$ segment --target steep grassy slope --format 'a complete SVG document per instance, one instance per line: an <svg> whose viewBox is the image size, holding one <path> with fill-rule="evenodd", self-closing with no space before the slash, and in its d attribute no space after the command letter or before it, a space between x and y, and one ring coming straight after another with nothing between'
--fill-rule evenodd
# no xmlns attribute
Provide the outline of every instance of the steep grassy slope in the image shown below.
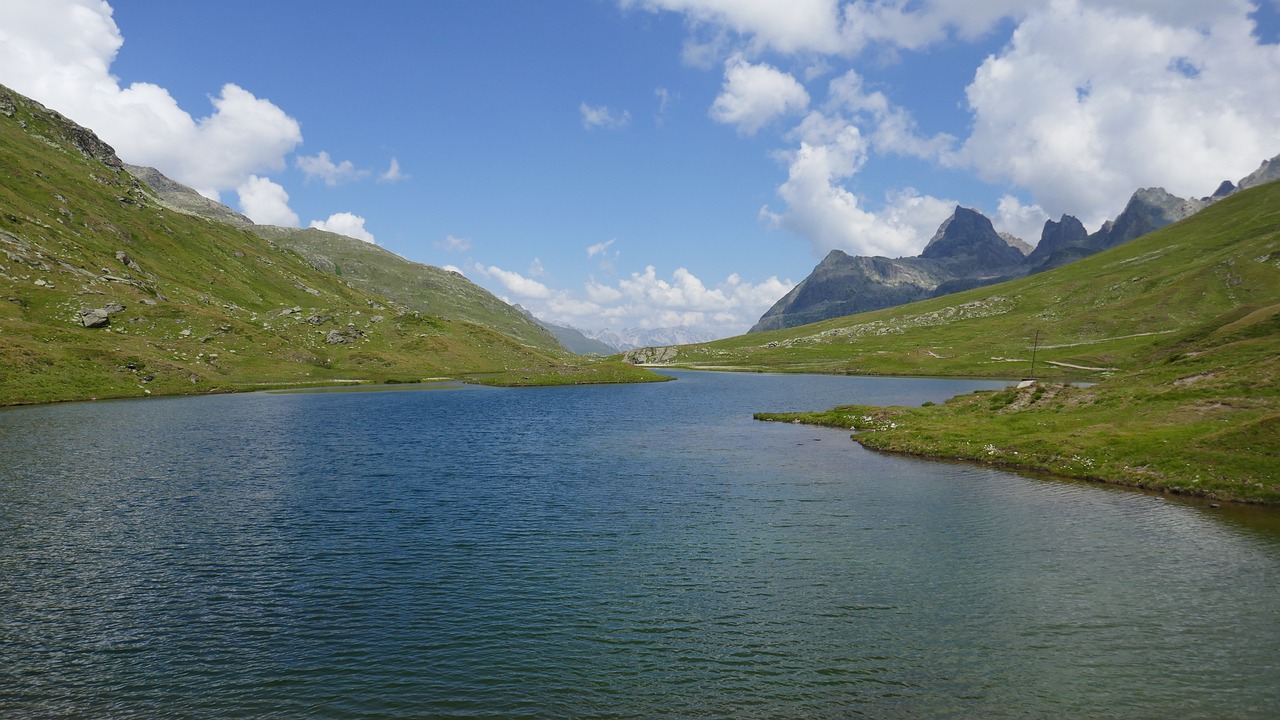
<svg viewBox="0 0 1280 720"><path fill-rule="evenodd" d="M168 178L152 168L126 165L126 169L154 192L162 203L180 211L241 226L277 245L294 250L316 268L341 277L343 281L362 289L391 299L409 308L440 317L466 321L488 327L530 346L553 352L564 349L553 334L518 310L460 275L441 268L407 260L378 246L342 235L311 228L294 228L260 225L218 203L208 200L192 189Z"/></svg>
<svg viewBox="0 0 1280 720"><path fill-rule="evenodd" d="M1280 182L1237 194L1182 223L1046 274L938 301L801 328L793 335L778 334L763 348L733 340L696 350L702 357L790 369L869 369L879 372L994 375L1002 371L1029 372L1030 333L1042 330L1036 375L1092 374L1106 377L1098 384L1080 388L1050 382L956 398L943 405L910 409L849 406L812 414L758 415L760 419L807 422L865 430L855 438L867 447L932 457L962 459L1212 498L1280 505ZM1045 361L1114 369L1103 371L1048 365Z"/></svg>
<svg viewBox="0 0 1280 720"><path fill-rule="evenodd" d="M248 389L272 385L402 380L484 373L520 383L549 374L563 381L642 379L633 373L605 363L585 364L563 352L529 346L486 327L454 318L434 317L347 284L336 275L316 269L300 255L239 228L164 208L122 166L111 150L87 130L4 88L0 88L0 404ZM109 326L89 329L81 322L81 310L109 310Z"/></svg>

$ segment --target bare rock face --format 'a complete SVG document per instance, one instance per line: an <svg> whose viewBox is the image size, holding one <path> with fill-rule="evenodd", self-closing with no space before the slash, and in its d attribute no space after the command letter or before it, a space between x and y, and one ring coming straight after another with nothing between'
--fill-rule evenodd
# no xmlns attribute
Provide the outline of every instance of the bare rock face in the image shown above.
<svg viewBox="0 0 1280 720"><path fill-rule="evenodd" d="M1088 232L1082 223L1073 216L1064 214L1059 221L1047 220L1042 230L1041 239L1033 251L1028 255L1027 262L1037 270L1058 266L1084 255L1082 251L1073 250L1073 248L1082 248L1088 239Z"/></svg>
<svg viewBox="0 0 1280 720"><path fill-rule="evenodd" d="M623 355L624 360L633 364L646 365L657 365L669 363L675 360L678 354L678 349L674 347L651 347L628 350Z"/></svg>
<svg viewBox="0 0 1280 720"><path fill-rule="evenodd" d="M1247 189L1273 181L1280 179L1280 155L1268 160L1264 160L1259 168L1254 172L1242 179L1237 184L1240 189Z"/></svg>
<svg viewBox="0 0 1280 720"><path fill-rule="evenodd" d="M991 268L1014 265L1023 261L1024 255L1001 237L995 230L990 220L977 211L957 206L952 216L940 226L937 232L920 254L919 258L947 261L956 275L965 275L985 271Z"/></svg>
<svg viewBox="0 0 1280 720"><path fill-rule="evenodd" d="M809 276L770 308L749 331L756 332L792 327L840 316L895 306L928 298L958 282L981 284L1017 271L1026 258L1023 252L995 231L989 219L974 210L958 207L950 218L944 222L919 257L901 258L851 256L839 250L832 250Z"/></svg>
<svg viewBox="0 0 1280 720"><path fill-rule="evenodd" d="M326 334L326 343L331 344L349 344L365 336L364 332L350 325L346 328L331 330Z"/></svg>

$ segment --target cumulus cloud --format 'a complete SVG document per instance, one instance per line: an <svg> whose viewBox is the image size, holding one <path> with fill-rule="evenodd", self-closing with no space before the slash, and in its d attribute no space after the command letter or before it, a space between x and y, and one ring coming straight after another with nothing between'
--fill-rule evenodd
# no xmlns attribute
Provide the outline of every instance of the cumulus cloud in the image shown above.
<svg viewBox="0 0 1280 720"><path fill-rule="evenodd" d="M834 80L829 84L827 107L838 118L846 118L866 129L875 148L879 152L929 159L936 159L952 147L957 140L952 135L942 133L927 138L919 132L914 118L906 109L891 102L883 92L867 90L863 79L856 71L850 70Z"/></svg>
<svg viewBox="0 0 1280 720"><path fill-rule="evenodd" d="M848 71L831 82L826 95L784 137L800 146L786 153L787 179L777 188L786 210L761 209L761 219L806 236L819 252L832 248L888 254L916 252L933 231L922 229L945 217L952 203L921 194L893 192L878 210L846 187L871 159L884 154L918 158L954 170L972 170L991 184L1005 187L995 221L1005 229L1035 242L1044 218L1071 212L1092 228L1118 213L1135 188L1159 185L1182 197L1206 195L1221 179L1237 179L1280 150L1280 46L1259 40L1251 0L922 0L800 0L782 5L764 0L619 0L624 7L682 14L691 30L685 57L701 67L716 56L726 63L726 80L711 117L752 135L777 118L809 107L808 89L779 69L746 61L765 55L793 63L810 83L874 46L884 58L946 42L969 42L1013 27L1009 42L977 67L966 93L971 117L966 137L921 133L910 110L894 104L882 90L868 87L858 72ZM765 68L779 87L789 86L790 104L779 101L779 92L753 92L760 84L730 78ZM859 175L858 187L867 187L875 176ZM1031 198L1025 205L1012 193Z"/></svg>
<svg viewBox="0 0 1280 720"><path fill-rule="evenodd" d="M1008 48L983 62L967 92L974 119L973 132L952 162L977 169L985 178L1025 187L1050 216L1072 212L1092 228L1120 211L1134 188L1157 185L1183 197L1209 194L1220 179L1237 179L1280 150L1280 46L1259 44L1243 3L1143 4L1139 12L1063 0L1029 16L1014 33Z"/></svg>
<svg viewBox="0 0 1280 720"><path fill-rule="evenodd" d="M360 179L368 175L368 171L357 169L351 161L343 161L335 164L327 151L321 151L315 156L298 156L295 160L296 167L303 171L307 178L320 180L330 187Z"/></svg>
<svg viewBox="0 0 1280 720"><path fill-rule="evenodd" d="M507 291L523 301L531 300L546 300L551 298L553 294L552 290L541 282L526 277L514 271L506 270L500 267L492 265L486 266L481 263L475 263L474 268L481 276L495 280Z"/></svg>
<svg viewBox="0 0 1280 720"><path fill-rule="evenodd" d="M741 55L735 55L726 62L722 92L716 98L709 112L711 118L718 122L736 126L740 134L753 135L772 120L786 114L801 113L807 108L810 98L803 86L790 75L766 64L751 64Z"/></svg>
<svg viewBox="0 0 1280 720"><path fill-rule="evenodd" d="M299 217L289 206L289 195L282 186L267 178L252 175L237 188L241 211L257 224L274 225L288 227L296 227L299 223Z"/></svg>
<svg viewBox="0 0 1280 720"><path fill-rule="evenodd" d="M618 111L613 110L606 106L590 106L583 101L579 108L583 127L589 130L600 129L619 129L627 127L630 123L630 112L626 110Z"/></svg>
<svg viewBox="0 0 1280 720"><path fill-rule="evenodd" d="M793 0L783 3L772 0L621 0L624 7L636 6L653 11L665 10L682 13L697 25L714 32L721 29L749 38L757 49L771 48L785 53L807 51L834 53L841 50L840 11L837 0Z"/></svg>
<svg viewBox="0 0 1280 720"><path fill-rule="evenodd" d="M1033 246L1038 244L1045 222L1051 218L1042 208L1034 204L1025 206L1017 197L1005 195L1000 198L995 217L991 218L993 225L997 231L1010 233Z"/></svg>
<svg viewBox="0 0 1280 720"><path fill-rule="evenodd" d="M275 105L234 84L225 84L212 99L212 113L197 119L181 108L167 90L150 83L136 83L123 88L109 70L123 41L108 4L100 0L45 0L30 3L0 2L0 81L93 129L128 162L149 165L215 199L222 191L239 188L254 174L284 169L286 156L303 140L298 122Z"/></svg>
<svg viewBox="0 0 1280 720"><path fill-rule="evenodd" d="M759 211L761 219L776 227L787 229L809 240L816 254L821 256L833 249L841 249L851 254L896 257L916 254L940 224L954 210L955 202L921 195L910 189L891 194L880 211L868 210L863 200L841 184L860 170L867 159L869 142L856 126L836 123L829 136L815 132L824 142L817 144L802 141L799 149L784 156L788 163L788 178L778 189L778 194L787 205L785 212L775 212L766 206Z"/></svg>
<svg viewBox="0 0 1280 720"><path fill-rule="evenodd" d="M511 302L517 302L542 319L569 326L591 328L618 327L657 328L676 327L692 329L722 337L744 332L775 302L793 287L794 283L771 277L759 283L747 282L734 273L712 288L685 268L677 268L669 279L659 276L655 267L649 266L610 285L591 279L578 292L555 288L514 271L477 262L473 267L479 276L495 281Z"/></svg>
<svg viewBox="0 0 1280 720"><path fill-rule="evenodd" d="M374 235L365 228L365 218L348 212L340 212L332 215L324 221L318 220L311 221L310 227L342 235L373 244L377 244Z"/></svg>

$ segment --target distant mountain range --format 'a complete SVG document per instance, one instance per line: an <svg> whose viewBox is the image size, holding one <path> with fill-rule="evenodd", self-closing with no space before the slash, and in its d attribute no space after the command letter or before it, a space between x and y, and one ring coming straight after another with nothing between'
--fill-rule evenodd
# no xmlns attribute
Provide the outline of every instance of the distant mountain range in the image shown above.
<svg viewBox="0 0 1280 720"><path fill-rule="evenodd" d="M584 331L588 337L606 344L618 351L622 351L646 347L690 344L708 342L718 337L713 333L696 331L686 328L624 328L617 330L606 328L598 331Z"/></svg>
<svg viewBox="0 0 1280 720"><path fill-rule="evenodd" d="M797 326L843 316L890 307L1001 282L1059 267L1175 223L1238 191L1280 178L1280 156L1263 162L1258 170L1236 183L1224 181L1213 195L1197 199L1180 199L1161 188L1138 189L1119 216L1090 235L1078 219L1069 215L1045 223L1039 243L1033 249L1017 238L996 232L990 220L975 210L959 207L942 225L919 256L903 258L853 256L833 249L802 282L772 306L749 331L754 333ZM656 341L653 345L673 345Z"/></svg>

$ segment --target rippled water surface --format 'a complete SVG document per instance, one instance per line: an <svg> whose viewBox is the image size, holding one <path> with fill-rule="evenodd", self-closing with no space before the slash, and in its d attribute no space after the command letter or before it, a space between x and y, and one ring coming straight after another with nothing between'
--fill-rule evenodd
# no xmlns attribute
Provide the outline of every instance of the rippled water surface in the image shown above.
<svg viewBox="0 0 1280 720"><path fill-rule="evenodd" d="M50 406L0 411L0 717L807 717L934 718L1023 717L1280 717L1280 536L1271 517L1179 503L1132 492L1027 478L995 470L871 454L837 431L752 422L754 410L820 409L847 402L919 404L983 386L949 381L681 373L677 382L644 386L231 396Z"/></svg>

